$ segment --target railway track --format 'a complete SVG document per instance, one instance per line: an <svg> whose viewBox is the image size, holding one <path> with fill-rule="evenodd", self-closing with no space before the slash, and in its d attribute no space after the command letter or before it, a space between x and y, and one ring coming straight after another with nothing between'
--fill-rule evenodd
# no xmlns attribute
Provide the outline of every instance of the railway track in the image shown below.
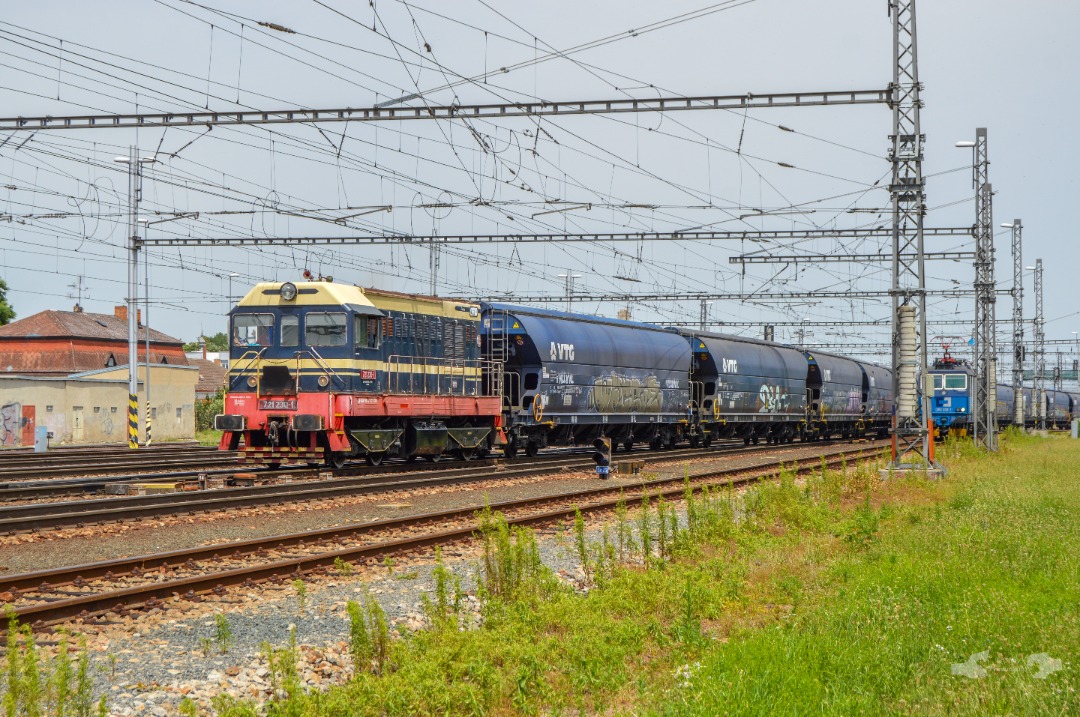
<svg viewBox="0 0 1080 717"><path fill-rule="evenodd" d="M129 454L69 457L52 457L40 459L28 459L0 460L0 492L9 486L28 479L57 478L115 473L119 471L162 471L230 465L235 466L238 459L236 453L219 451L213 447L171 452L135 453Z"/></svg>
<svg viewBox="0 0 1080 717"><path fill-rule="evenodd" d="M215 511L353 496L547 474L568 470L589 470L594 466L590 458L578 452L547 455L500 464L493 460L475 461L460 465L408 464L376 468L357 467L358 475L320 479L326 472L315 469L262 471L259 478L292 478L289 482L241 488L214 489L60 502L28 503L0 506L0 534L12 534L95 524ZM708 451L685 449L646 454L656 461L673 461L711 457L721 452L733 456L766 451L772 447L745 448L734 443ZM404 474L396 478L387 476L388 471ZM27 492L49 490L47 485ZM228 475L236 471L216 471Z"/></svg>
<svg viewBox="0 0 1080 717"><path fill-rule="evenodd" d="M68 567L0 578L0 587L15 617L38 628L78 618L87 622L105 618L108 613L163 607L164 601L199 600L201 595L225 593L231 585L249 587L260 581L275 581L328 569L340 561L366 561L469 539L477 529L475 514L485 506L478 506L333 528ZM595 488L493 504L489 507L505 514L512 525L531 525L566 520L577 510L587 513L613 510L620 500L632 503L646 494L677 498L684 493L683 476L660 480L601 485ZM782 463L773 456L761 455L762 460L732 468L712 469L688 476L693 490L700 490L703 485L743 484L759 480L764 472L776 470ZM782 464L799 472L814 471L824 462L830 466L880 455L886 444L880 443L811 454Z"/></svg>

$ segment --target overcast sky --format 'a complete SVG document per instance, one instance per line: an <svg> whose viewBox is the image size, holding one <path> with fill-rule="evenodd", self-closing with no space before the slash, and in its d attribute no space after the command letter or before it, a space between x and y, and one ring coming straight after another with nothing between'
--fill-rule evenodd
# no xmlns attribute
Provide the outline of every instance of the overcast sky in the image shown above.
<svg viewBox="0 0 1080 717"><path fill-rule="evenodd" d="M884 106L867 106L466 121L435 121L127 130L101 129L0 136L0 269L19 317L50 308L70 309L80 275L87 311L109 312L125 299L126 169L112 160L134 143L160 161L146 168L141 214L155 221L194 211L200 217L152 224L153 236L252 237L662 231L700 227L719 230L887 227L888 140L892 113ZM885 88L892 78L891 29L885 0L683 2L439 0L239 2L148 0L95 3L42 1L8 6L0 23L0 116L30 116L152 111L363 107L418 93L409 105L728 94ZM1076 3L955 0L918 5L929 227L969 226L974 219L969 152L953 144L988 126L996 224L1023 218L1025 266L1044 258L1047 338L1071 340L1080 323L1074 288L1078 252L1066 219L1077 192L1075 123L1080 9ZM889 285L889 263L752 265L743 272L728 257L741 254L888 253L885 241L817 241L765 246L734 241L450 246L441 253L438 293L461 296L564 294L567 273L580 293L885 291ZM362 285L425 293L430 287L429 252L422 246L157 248L150 251L151 324L184 340L223 329L231 273L234 297L256 281L298 279L304 269ZM762 300L712 302L709 319L757 324L726 329L758 337L763 322L882 322L879 326L811 326L807 342L872 347L888 340L888 300ZM651 321L697 321L699 303L631 304L633 318ZM974 271L968 261L929 264L930 287L970 287ZM973 299L933 299L927 316L936 321L971 319ZM996 227L999 288L1012 286L1009 232ZM577 299L574 309L609 316L624 306ZM971 242L927 238L928 251L971 250ZM930 335L970 335L970 324L933 325ZM1011 317L1011 299L1000 298L998 319ZM1024 314L1034 315L1034 299L1029 276ZM776 338L794 339L796 327L781 325Z"/></svg>

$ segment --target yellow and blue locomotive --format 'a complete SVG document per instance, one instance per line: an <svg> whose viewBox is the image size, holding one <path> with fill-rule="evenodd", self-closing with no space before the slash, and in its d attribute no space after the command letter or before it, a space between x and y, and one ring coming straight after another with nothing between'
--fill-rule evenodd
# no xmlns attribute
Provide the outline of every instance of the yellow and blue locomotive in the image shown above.
<svg viewBox="0 0 1080 717"><path fill-rule="evenodd" d="M491 447L500 419L501 397L487 394L478 337L480 310L476 304L357 287L325 281L257 283L230 313L230 357L224 413L216 418L216 427L223 432L220 448L240 451L243 461L279 465L283 463L323 461L335 468L356 457L377 465L386 457L438 459L447 454L467 459L485 454Z"/></svg>

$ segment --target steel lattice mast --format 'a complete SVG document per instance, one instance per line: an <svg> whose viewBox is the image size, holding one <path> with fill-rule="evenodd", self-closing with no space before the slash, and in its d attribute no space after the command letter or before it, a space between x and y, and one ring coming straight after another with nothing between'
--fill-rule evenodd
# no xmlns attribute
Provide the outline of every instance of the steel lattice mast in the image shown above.
<svg viewBox="0 0 1080 717"><path fill-rule="evenodd" d="M921 130L920 115L922 104L920 97L921 86L918 75L916 17L915 0L890 0L889 6L893 27L893 53L894 61L891 104L893 120L889 158L892 164L891 180L893 253L891 294L893 307L893 369L897 403L891 469L938 469L931 456L931 437L928 428L930 401L926 391L916 387L927 369L925 298L926 294L923 225L925 213L925 184L922 171L924 136Z"/></svg>
<svg viewBox="0 0 1080 717"><path fill-rule="evenodd" d="M1022 254L1022 221L1016 218L1011 226L1012 232L1011 250L1013 261L1013 365L1014 410L1013 424L1023 429L1025 414L1023 392L1024 337L1023 320L1023 277Z"/></svg>
<svg viewBox="0 0 1080 717"><path fill-rule="evenodd" d="M989 450L996 450L995 414L996 398L996 382L994 374L996 369L995 291L992 204L992 190L988 174L989 164L986 128L977 128L973 163L977 213L975 231L976 242L975 273L975 322L974 349L976 370L973 411L975 442Z"/></svg>
<svg viewBox="0 0 1080 717"><path fill-rule="evenodd" d="M1044 310L1043 303L1043 267L1041 258L1036 260L1034 278L1035 302L1036 309L1035 322L1035 363L1033 397L1035 401L1034 416L1036 429L1045 430L1046 426L1045 360Z"/></svg>

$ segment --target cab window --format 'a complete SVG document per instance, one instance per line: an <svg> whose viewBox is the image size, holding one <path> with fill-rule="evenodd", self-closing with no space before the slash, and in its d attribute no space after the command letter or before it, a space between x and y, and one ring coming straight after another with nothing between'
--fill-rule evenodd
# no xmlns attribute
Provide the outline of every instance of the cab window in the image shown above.
<svg viewBox="0 0 1080 717"><path fill-rule="evenodd" d="M280 345L283 347L294 347L299 345L299 317L295 315L282 315L280 325Z"/></svg>
<svg viewBox="0 0 1080 717"><path fill-rule="evenodd" d="M305 320L305 343L309 346L346 346L346 315L342 313L309 313Z"/></svg>
<svg viewBox="0 0 1080 717"><path fill-rule="evenodd" d="M943 386L943 375L939 374L933 374L934 386L934 390L941 390Z"/></svg>
<svg viewBox="0 0 1080 717"><path fill-rule="evenodd" d="M236 314L233 319L232 343L233 347L267 347L273 344L273 337L274 317L270 314Z"/></svg>
<svg viewBox="0 0 1080 717"><path fill-rule="evenodd" d="M948 390L962 390L967 388L967 376L964 374L949 374L945 376L945 388Z"/></svg>
<svg viewBox="0 0 1080 717"><path fill-rule="evenodd" d="M364 315L354 315L354 344L359 348L376 349L380 347L381 332L380 321L378 318Z"/></svg>

